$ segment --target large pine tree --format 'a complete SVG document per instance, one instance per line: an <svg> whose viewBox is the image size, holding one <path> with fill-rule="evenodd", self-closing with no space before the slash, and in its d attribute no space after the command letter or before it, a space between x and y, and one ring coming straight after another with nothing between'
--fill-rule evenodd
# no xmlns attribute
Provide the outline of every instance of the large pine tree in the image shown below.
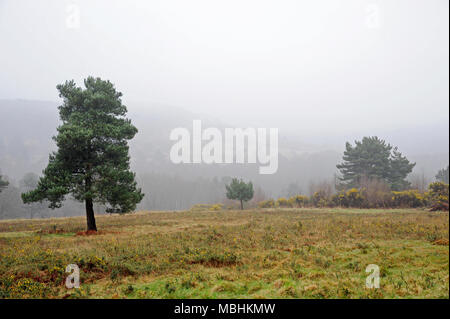
<svg viewBox="0 0 450 319"><path fill-rule="evenodd" d="M409 182L405 179L412 170L416 163L410 163L408 159L401 154L396 147L394 148L383 140L376 137L365 137L360 141L355 141L355 147L347 142L343 158L343 163L336 165L342 175L340 178L341 183L339 186L342 188L361 187L363 182L367 180L375 179L384 181L390 186L392 190L400 190L409 187Z"/></svg>
<svg viewBox="0 0 450 319"><path fill-rule="evenodd" d="M124 213L132 211L144 196L136 185L134 173L130 171L128 149L128 141L135 136L137 130L125 116L127 111L126 107L121 103L121 93L117 91L112 83L98 78L88 77L84 82L85 88L77 87L74 81L67 81L63 84L57 86L60 96L63 100L63 104L58 108L62 124L57 128L58 134L54 137L58 150L49 155L49 163L38 183L37 188L27 193L22 194L23 201L27 203L48 200L51 208L61 207L66 195L71 194L77 200L85 202L88 230L97 230L94 214L93 203L97 202L106 205L108 212Z"/></svg>

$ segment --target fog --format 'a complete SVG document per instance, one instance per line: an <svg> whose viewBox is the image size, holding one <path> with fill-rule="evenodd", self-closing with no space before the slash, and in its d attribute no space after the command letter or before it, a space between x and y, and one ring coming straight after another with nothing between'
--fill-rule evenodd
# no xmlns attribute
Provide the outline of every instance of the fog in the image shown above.
<svg viewBox="0 0 450 319"><path fill-rule="evenodd" d="M298 133L333 134L414 126L420 123L432 124L448 120L448 1L334 1L108 1L20 1L2 0L0 10L1 67L0 92L1 98L21 98L47 100L57 100L55 85L69 79L80 81L90 74L109 79L124 93L125 101L159 102L177 106L245 126L254 125L285 127ZM79 11L79 26L69 24L71 17Z"/></svg>
<svg viewBox="0 0 450 319"><path fill-rule="evenodd" d="M417 164L414 173L425 175L430 181L438 169L448 164L449 117L449 4L447 0L413 1L350 0L344 1L241 1L183 0L161 1L112 1L0 0L0 169L3 174L18 182L26 172L40 173L46 164L58 123L56 106L61 103L55 85L71 79L82 85L82 80L90 75L110 80L123 95L123 101L139 131L131 146L132 164L140 179L146 174L173 174L189 179L240 176L251 178L269 195L275 196L286 193L290 183L296 183L305 192L312 181L332 179L346 142L376 134L396 146ZM168 163L166 158L170 148L169 131L178 126L191 127L193 119L201 119L210 125L221 127L262 127L279 129L281 158L278 173L270 177L257 176L255 165L226 168L185 166ZM204 194L180 204L152 204L151 208L184 208L196 202L218 200L222 184L209 197Z"/></svg>

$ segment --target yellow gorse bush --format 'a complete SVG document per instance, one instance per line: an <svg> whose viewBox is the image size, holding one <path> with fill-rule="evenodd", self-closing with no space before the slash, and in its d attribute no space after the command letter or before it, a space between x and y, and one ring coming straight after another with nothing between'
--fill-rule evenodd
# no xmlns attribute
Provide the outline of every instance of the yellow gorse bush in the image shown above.
<svg viewBox="0 0 450 319"><path fill-rule="evenodd" d="M290 207L289 202L286 198L282 197L277 200L276 205L278 207Z"/></svg>
<svg viewBox="0 0 450 319"><path fill-rule="evenodd" d="M291 207L297 206L298 207L303 207L308 204L309 200L308 196L302 195L297 195L295 196L291 196L293 197L289 198L289 202Z"/></svg>
<svg viewBox="0 0 450 319"><path fill-rule="evenodd" d="M404 191L393 191L392 194L392 206L395 207L412 207L410 208L422 207L426 205L426 200L424 194L421 194L419 191L415 190L408 190Z"/></svg>
<svg viewBox="0 0 450 319"><path fill-rule="evenodd" d="M275 205L275 203L273 199L269 199L269 200L262 201L258 203L258 207L261 208L273 208Z"/></svg>
<svg viewBox="0 0 450 319"><path fill-rule="evenodd" d="M218 211L222 210L224 205L219 203L217 204L197 204L192 206L190 210L191 211Z"/></svg>

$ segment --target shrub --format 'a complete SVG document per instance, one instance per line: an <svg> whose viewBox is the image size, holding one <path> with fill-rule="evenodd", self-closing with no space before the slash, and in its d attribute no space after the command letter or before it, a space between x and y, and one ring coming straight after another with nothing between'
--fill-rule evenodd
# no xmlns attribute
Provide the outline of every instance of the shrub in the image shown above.
<svg viewBox="0 0 450 319"><path fill-rule="evenodd" d="M258 207L261 208L273 208L275 205L275 203L273 199L269 199L269 200L262 201L258 203Z"/></svg>
<svg viewBox="0 0 450 319"><path fill-rule="evenodd" d="M9 288L8 295L5 294L6 297L19 298L44 298L48 295L49 291L48 287L43 283L38 282L30 278L20 278L12 284Z"/></svg>
<svg viewBox="0 0 450 319"><path fill-rule="evenodd" d="M426 196L417 190L397 191L386 191L381 188L375 189L376 188L369 189L365 188L359 189L353 188L346 191L341 191L340 193L336 194L331 197L331 204L334 206L348 207L363 208L396 207L413 208L422 207L427 204L427 200ZM321 197L318 202L324 198ZM317 203L315 205L320 207Z"/></svg>
<svg viewBox="0 0 450 319"><path fill-rule="evenodd" d="M364 201L365 203L365 198L360 190L359 190L355 188L350 188L346 193L346 199L347 197L348 205L351 207L355 207L359 208L363 207Z"/></svg>
<svg viewBox="0 0 450 319"><path fill-rule="evenodd" d="M219 211L223 209L223 204L196 204L191 207L190 211Z"/></svg>
<svg viewBox="0 0 450 319"><path fill-rule="evenodd" d="M289 207L290 205L289 201L286 198L282 197L278 199L276 203L278 207Z"/></svg>
<svg viewBox="0 0 450 319"><path fill-rule="evenodd" d="M190 210L193 211L205 211L209 210L210 206L211 205L205 204L196 204L192 206Z"/></svg>
<svg viewBox="0 0 450 319"><path fill-rule="evenodd" d="M393 191L392 194L392 206L397 207L405 207L412 208L421 207L425 206L426 202L424 195L419 192L420 191L414 190L408 190L404 191Z"/></svg>
<svg viewBox="0 0 450 319"><path fill-rule="evenodd" d="M301 195L297 195L290 198L289 199L289 203L291 207L297 206L298 207L303 207L307 205L309 200L308 196Z"/></svg>
<svg viewBox="0 0 450 319"><path fill-rule="evenodd" d="M331 205L335 206L348 207L355 207L360 208L366 205L366 202L365 197L362 191L355 188L352 188L346 191L341 191L340 193L336 194L331 197Z"/></svg>
<svg viewBox="0 0 450 319"><path fill-rule="evenodd" d="M369 179L363 183L363 186L360 191L363 197L364 201L364 207L369 208L378 208L391 207L392 205L391 201L392 196L390 188L385 181L377 179Z"/></svg>
<svg viewBox="0 0 450 319"><path fill-rule="evenodd" d="M334 194L331 198L331 202L333 206L348 207L349 207L348 199L345 192L339 192L341 193Z"/></svg>
<svg viewBox="0 0 450 319"><path fill-rule="evenodd" d="M319 190L314 193L312 197L312 201L315 207L324 207L329 205L329 201L325 191L321 190Z"/></svg>
<svg viewBox="0 0 450 319"><path fill-rule="evenodd" d="M447 211L449 210L449 185L442 182L434 182L429 185L429 190L427 193L427 197L431 205L431 210L434 211L440 210Z"/></svg>
<svg viewBox="0 0 450 319"><path fill-rule="evenodd" d="M212 206L211 204L210 210L215 211L219 211L223 209L223 204L213 204Z"/></svg>

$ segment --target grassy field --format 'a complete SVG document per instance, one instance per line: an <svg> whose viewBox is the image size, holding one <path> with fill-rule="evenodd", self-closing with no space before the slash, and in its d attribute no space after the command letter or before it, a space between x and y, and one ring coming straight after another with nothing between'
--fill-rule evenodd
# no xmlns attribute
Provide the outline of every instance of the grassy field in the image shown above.
<svg viewBox="0 0 450 319"><path fill-rule="evenodd" d="M79 233L85 229L85 217L33 220L16 220L0 221L0 298L449 298L449 214L410 209L385 210L331 209L271 209L263 210L204 212L143 212L122 216L97 216L98 234L86 236ZM81 270L81 289L67 289L65 285L65 269L68 264L77 264ZM380 267L380 289L366 289L366 268L371 263Z"/></svg>

